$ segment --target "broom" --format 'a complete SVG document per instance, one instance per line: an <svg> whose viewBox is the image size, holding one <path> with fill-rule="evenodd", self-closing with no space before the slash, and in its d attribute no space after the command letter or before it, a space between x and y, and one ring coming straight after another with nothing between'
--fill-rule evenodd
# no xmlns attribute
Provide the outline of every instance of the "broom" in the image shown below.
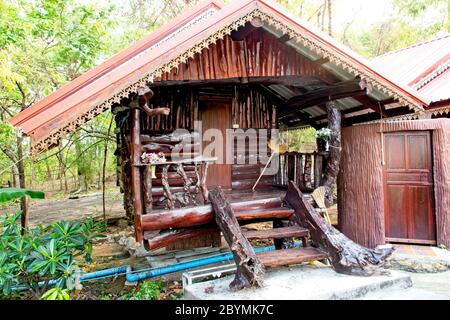
<svg viewBox="0 0 450 320"><path fill-rule="evenodd" d="M323 212L324 213L324 217L327 223L329 223L331 226L331 220L327 211L325 203L325 187L321 186L323 187L319 187L313 191L312 196L322 213Z"/></svg>

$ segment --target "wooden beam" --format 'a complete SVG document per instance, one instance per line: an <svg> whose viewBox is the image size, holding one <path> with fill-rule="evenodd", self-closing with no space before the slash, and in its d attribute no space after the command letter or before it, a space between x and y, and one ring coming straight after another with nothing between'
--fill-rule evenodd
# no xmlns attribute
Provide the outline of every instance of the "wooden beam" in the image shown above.
<svg viewBox="0 0 450 320"><path fill-rule="evenodd" d="M244 26L238 29L231 32L231 37L233 41L241 41L245 39L249 34L262 27L263 26L263 22L262 21L259 17L254 17L251 21L247 22Z"/></svg>
<svg viewBox="0 0 450 320"><path fill-rule="evenodd" d="M289 41L290 39L291 41L291 37L287 34L283 34L282 36L278 38L279 41L283 43L285 43Z"/></svg>
<svg viewBox="0 0 450 320"><path fill-rule="evenodd" d="M166 230L154 236L151 234L154 232L145 232L144 237L147 241L149 251L150 250L154 250L160 248L166 247L172 244L180 241L187 240L201 236L207 234L215 233L219 230L217 226L202 226L197 228L185 229Z"/></svg>
<svg viewBox="0 0 450 320"><path fill-rule="evenodd" d="M343 126L345 127L360 123L379 120L381 119L381 115L375 112L363 115L347 118L343 120ZM394 109L386 110L386 111L383 118L388 118L397 116L401 115L405 115L411 113L415 113L407 107L400 107Z"/></svg>
<svg viewBox="0 0 450 320"><path fill-rule="evenodd" d="M214 221L214 216L213 209L210 204L200 206L170 210L154 210L152 214L145 214L142 218L142 226L144 231L150 231L167 229L172 228L187 228L207 224ZM261 199L243 202L232 203L231 205L238 221L242 221L264 219L273 219L277 218L284 219L289 218L292 212L280 207L281 201L279 198L274 198L270 199ZM261 210L255 210L256 208L265 210Z"/></svg>
<svg viewBox="0 0 450 320"><path fill-rule="evenodd" d="M308 108L313 106L322 104L330 100L335 100L350 97L360 96L365 95L365 91L361 89L358 82L354 81L347 81L322 89L315 90L306 94L297 96L290 99L280 108L280 116L284 116L291 113Z"/></svg>
<svg viewBox="0 0 450 320"><path fill-rule="evenodd" d="M313 120L309 114L300 111L298 112L292 114L292 115L299 118L301 121L301 123L303 123L307 124L316 129L318 129L319 126L318 123ZM286 122L286 119L283 119L284 123L290 124L289 123L291 122Z"/></svg>
<svg viewBox="0 0 450 320"><path fill-rule="evenodd" d="M304 86L326 84L321 79L311 76L290 76L272 77L269 76L265 77L247 77L205 80L179 80L157 81L152 83L151 87L155 88L175 86L220 87L231 85L248 84L256 84L265 85L280 84L290 86Z"/></svg>
<svg viewBox="0 0 450 320"><path fill-rule="evenodd" d="M323 66L322 65L330 62L329 59L330 58L320 58L318 59L313 61L314 63L315 64L319 66Z"/></svg>

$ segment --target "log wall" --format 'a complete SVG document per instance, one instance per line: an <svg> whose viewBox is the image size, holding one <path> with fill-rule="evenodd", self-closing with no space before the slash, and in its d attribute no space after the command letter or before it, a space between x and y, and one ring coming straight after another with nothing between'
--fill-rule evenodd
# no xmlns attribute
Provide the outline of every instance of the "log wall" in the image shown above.
<svg viewBox="0 0 450 320"><path fill-rule="evenodd" d="M204 80L247 77L290 76L294 75L313 76L333 82L332 78L328 72L303 56L299 55L295 49L287 45L274 36L261 30L256 30L248 35L243 41L234 41L228 36L214 44L210 48L204 49L200 54L196 54L188 63L180 66L169 73L165 73L160 79L156 79L155 82L159 81L178 80Z"/></svg>
<svg viewBox="0 0 450 320"><path fill-rule="evenodd" d="M380 131L380 124L372 124L344 128L342 132L342 154L341 169L338 180L338 197L339 225L342 232L359 244L370 247L385 243L383 180L383 168L381 162L382 157ZM433 119L387 123L383 124L383 132L428 130L432 131L433 143L433 155L436 223L437 227L437 243L450 247L450 119Z"/></svg>

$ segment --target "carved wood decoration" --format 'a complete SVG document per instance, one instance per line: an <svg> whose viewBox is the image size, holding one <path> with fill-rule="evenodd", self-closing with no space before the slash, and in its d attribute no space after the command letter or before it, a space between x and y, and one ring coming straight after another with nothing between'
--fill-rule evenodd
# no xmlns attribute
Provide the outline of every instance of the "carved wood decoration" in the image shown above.
<svg viewBox="0 0 450 320"><path fill-rule="evenodd" d="M223 193L220 188L215 188L209 193L209 198L215 213L215 218L216 222L222 231L225 238L233 254L237 269L235 278L230 284L230 289L234 291L240 290L244 288L255 287L262 287L265 273L265 267L257 257L249 241L243 235L231 205L227 202Z"/></svg>
<svg viewBox="0 0 450 320"><path fill-rule="evenodd" d="M331 131L329 142L329 149L330 149L326 167L324 174L323 181L323 185L326 191L326 199L329 205L332 205L334 201L333 196L333 188L336 182L338 174L339 174L341 157L341 114L337 106L334 101L329 101L326 105L328 116L328 127Z"/></svg>
<svg viewBox="0 0 450 320"><path fill-rule="evenodd" d="M383 265L384 266L388 257L393 253L394 249L391 245L383 248L378 247L374 249L370 249L357 244L326 222L304 196L296 185L290 181L285 200L286 203L295 210L294 221L300 225L310 230L311 238L314 244L329 254L332 266L336 272L350 275L365 276L370 276L376 274L384 273Z"/></svg>
<svg viewBox="0 0 450 320"><path fill-rule="evenodd" d="M144 203L145 213L148 213L152 211L153 206L152 185L152 179L151 166L147 166L144 168L143 175L143 183Z"/></svg>

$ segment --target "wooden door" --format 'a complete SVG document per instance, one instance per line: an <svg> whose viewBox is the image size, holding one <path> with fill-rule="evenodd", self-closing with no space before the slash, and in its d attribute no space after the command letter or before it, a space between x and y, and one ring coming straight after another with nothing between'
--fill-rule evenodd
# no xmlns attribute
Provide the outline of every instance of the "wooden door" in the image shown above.
<svg viewBox="0 0 450 320"><path fill-rule="evenodd" d="M227 129L229 129L231 125L231 104L227 102L217 101L205 101L201 109L201 116L204 138L205 136L205 132L209 129L217 129L221 132L223 139L222 147L221 150L217 149L217 153L212 153L211 156L215 157L222 158L222 163L213 163L209 165L206 182L208 187L220 186L224 189L231 189L231 164L226 164L227 152L227 145L226 141L227 137ZM203 148L207 147L213 141L203 141ZM219 147L219 143L215 145ZM222 152L222 156L218 153Z"/></svg>
<svg viewBox="0 0 450 320"><path fill-rule="evenodd" d="M431 133L427 131L419 132L408 132L390 133L385 135L385 167L384 174L385 186L384 190L385 200L385 224L387 241L426 244L436 244L436 233L434 203Z"/></svg>

